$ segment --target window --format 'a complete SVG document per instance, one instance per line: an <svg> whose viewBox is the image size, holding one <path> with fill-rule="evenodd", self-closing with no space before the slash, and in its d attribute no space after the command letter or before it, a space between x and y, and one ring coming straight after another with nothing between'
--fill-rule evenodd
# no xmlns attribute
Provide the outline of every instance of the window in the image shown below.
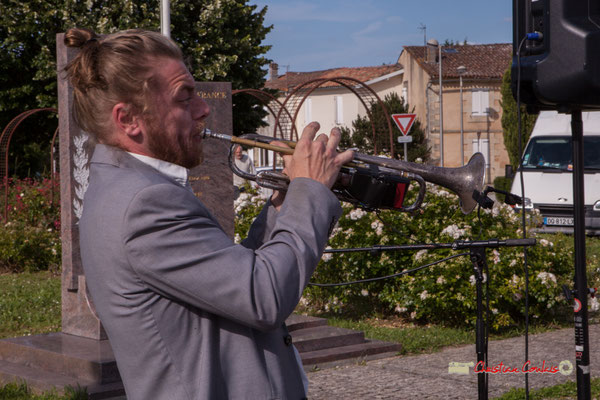
<svg viewBox="0 0 600 400"><path fill-rule="evenodd" d="M485 159L486 168L489 168L490 164L489 163L489 140L487 139L473 139L473 154L477 153L478 152L482 153Z"/></svg>
<svg viewBox="0 0 600 400"><path fill-rule="evenodd" d="M556 170L573 171L572 152L572 138L569 136L539 136L531 139L524 153L521 166L525 169ZM583 140L584 148L584 167L587 172L598 171L600 168L600 137L594 136L584 136Z"/></svg>
<svg viewBox="0 0 600 400"><path fill-rule="evenodd" d="M338 124L342 124L343 122L343 100L342 96L336 96L334 97L335 109L335 123Z"/></svg>
<svg viewBox="0 0 600 400"><path fill-rule="evenodd" d="M489 106L489 90L472 90L472 116L483 116L487 115L488 110Z"/></svg>
<svg viewBox="0 0 600 400"><path fill-rule="evenodd" d="M310 98L306 98L304 102L305 120L305 124L312 122L312 99Z"/></svg>

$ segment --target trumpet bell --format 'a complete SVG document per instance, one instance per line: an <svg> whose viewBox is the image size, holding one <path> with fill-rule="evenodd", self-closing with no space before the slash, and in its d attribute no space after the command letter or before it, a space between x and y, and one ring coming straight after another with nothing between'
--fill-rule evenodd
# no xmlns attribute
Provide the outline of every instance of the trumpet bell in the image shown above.
<svg viewBox="0 0 600 400"><path fill-rule="evenodd" d="M425 164L415 163L362 154L356 154L354 160L369 164L373 164L398 171L399 173L408 172L421 177L426 181L447 188L459 196L461 210L464 214L468 214L476 207L477 203L473 196L474 191L481 192L484 186L485 172L485 159L482 153L475 153L465 166L454 168L433 166Z"/></svg>

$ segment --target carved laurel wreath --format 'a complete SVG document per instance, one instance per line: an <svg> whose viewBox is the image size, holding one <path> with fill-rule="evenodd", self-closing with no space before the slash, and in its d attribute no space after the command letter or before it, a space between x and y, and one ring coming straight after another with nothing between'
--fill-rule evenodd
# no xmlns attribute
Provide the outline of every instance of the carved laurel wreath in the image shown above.
<svg viewBox="0 0 600 400"><path fill-rule="evenodd" d="M73 159L73 176L75 191L75 195L73 199L73 212L77 218L77 222L81 218L83 210L83 199L89 183L89 168L88 166L89 156L84 147L89 138L89 134L87 132L81 131L82 134L78 136L74 136L73 140L75 148Z"/></svg>

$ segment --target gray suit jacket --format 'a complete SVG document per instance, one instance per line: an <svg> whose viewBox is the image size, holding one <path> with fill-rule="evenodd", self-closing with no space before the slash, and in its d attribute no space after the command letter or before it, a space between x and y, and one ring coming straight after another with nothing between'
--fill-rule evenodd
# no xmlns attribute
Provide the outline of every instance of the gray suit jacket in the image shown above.
<svg viewBox="0 0 600 400"><path fill-rule="evenodd" d="M169 178L124 152L109 146L97 145L90 168L90 183L85 196L83 215L80 222L81 255L89 289L112 346L129 400L194 399L299 399L305 396L298 365L284 320L292 313L324 249L330 228L341 213L339 202L327 187L309 179L295 179L290 186L286 200L279 213L267 206L254 223L248 240L242 245L235 245L196 196Z"/></svg>

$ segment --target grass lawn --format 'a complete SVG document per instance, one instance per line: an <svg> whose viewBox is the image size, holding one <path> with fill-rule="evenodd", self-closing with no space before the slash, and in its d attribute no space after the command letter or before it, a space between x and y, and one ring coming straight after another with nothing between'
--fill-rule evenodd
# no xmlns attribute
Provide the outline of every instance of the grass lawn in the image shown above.
<svg viewBox="0 0 600 400"><path fill-rule="evenodd" d="M529 397L530 400L536 400L559 399L564 400L577 399L577 386L575 381L558 385L539 389L537 390L530 390ZM521 400L526 398L525 389L513 389L500 397L496 397L495 400ZM591 394L593 398L599 398L596 396L600 395L600 378L591 379Z"/></svg>
<svg viewBox="0 0 600 400"><path fill-rule="evenodd" d="M11 383L0 388L0 399L5 400L87 400L88 396L83 390L76 390L69 388L65 389L65 395L59 395L54 392L49 392L39 395L32 394L25 384L15 384Z"/></svg>
<svg viewBox="0 0 600 400"><path fill-rule="evenodd" d="M60 276L49 272L6 274L0 275L0 322L0 338L14 337L60 331L61 323Z"/></svg>

